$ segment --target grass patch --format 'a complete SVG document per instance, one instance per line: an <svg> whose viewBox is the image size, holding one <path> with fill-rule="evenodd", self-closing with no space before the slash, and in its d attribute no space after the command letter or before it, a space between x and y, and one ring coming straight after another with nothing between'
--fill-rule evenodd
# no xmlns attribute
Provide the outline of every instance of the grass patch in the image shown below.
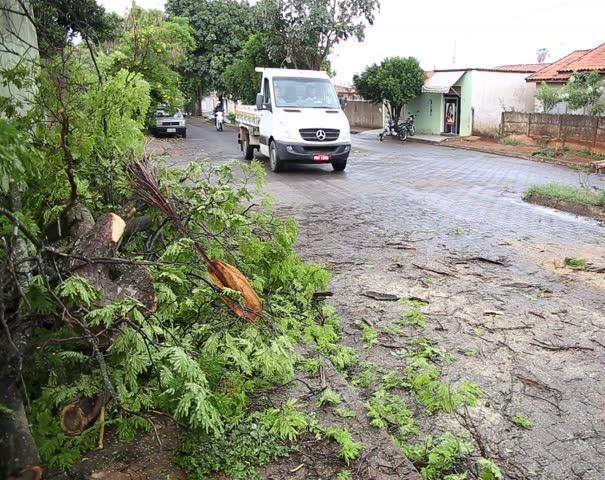
<svg viewBox="0 0 605 480"><path fill-rule="evenodd" d="M509 137L504 137L506 138L502 138L499 143L504 144L502 145L516 146L523 145L522 142L521 142L517 139Z"/></svg>
<svg viewBox="0 0 605 480"><path fill-rule="evenodd" d="M336 405L342 402L342 398L340 394L328 387L329 388L324 389L320 395L318 399L318 404L320 407L328 404L332 405Z"/></svg>
<svg viewBox="0 0 605 480"><path fill-rule="evenodd" d="M539 157L555 158L567 156L565 155L571 151L568 147L554 148L550 148L546 147L531 153L532 156Z"/></svg>
<svg viewBox="0 0 605 480"><path fill-rule="evenodd" d="M599 153L592 150L588 148L585 148L580 150L576 153L580 156L593 160L605 160L605 154Z"/></svg>
<svg viewBox="0 0 605 480"><path fill-rule="evenodd" d="M362 338L364 343L365 348L370 348L378 343L378 331L374 327L363 322L357 322L357 326L361 329L362 334Z"/></svg>
<svg viewBox="0 0 605 480"><path fill-rule="evenodd" d="M574 268L584 268L587 264L587 260L586 260L582 258L566 257L564 260L564 264L567 266Z"/></svg>
<svg viewBox="0 0 605 480"><path fill-rule="evenodd" d="M354 375L351 379L351 382L354 386L364 388L368 388L372 383L378 379L378 376L376 372L376 365L370 362L362 364L362 370Z"/></svg>
<svg viewBox="0 0 605 480"><path fill-rule="evenodd" d="M605 206L605 191L555 183L550 183L539 185L532 185L526 192L527 197L534 195L542 195L562 200L591 205L601 206Z"/></svg>

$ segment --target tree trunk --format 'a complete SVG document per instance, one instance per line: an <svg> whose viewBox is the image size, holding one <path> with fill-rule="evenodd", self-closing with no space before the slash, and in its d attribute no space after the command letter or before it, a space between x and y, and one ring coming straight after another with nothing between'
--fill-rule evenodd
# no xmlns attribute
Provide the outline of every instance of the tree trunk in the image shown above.
<svg viewBox="0 0 605 480"><path fill-rule="evenodd" d="M84 397L68 404L63 407L60 413L60 421L62 430L69 435L79 435L92 423L97 419L103 407L108 401L110 396L104 393L94 397Z"/></svg>
<svg viewBox="0 0 605 480"><path fill-rule="evenodd" d="M4 479L14 473L13 478L28 478L23 475L19 477L16 472L20 472L25 465L40 465L40 459L37 448L33 439L20 395L13 380L5 378L0 383L0 403L12 410L12 414L6 415L0 415L0 442L2 454L0 456L0 478Z"/></svg>
<svg viewBox="0 0 605 480"><path fill-rule="evenodd" d="M199 116L203 115L202 114L202 105L203 95L202 86L203 85L199 84L196 87L195 98L194 115Z"/></svg>

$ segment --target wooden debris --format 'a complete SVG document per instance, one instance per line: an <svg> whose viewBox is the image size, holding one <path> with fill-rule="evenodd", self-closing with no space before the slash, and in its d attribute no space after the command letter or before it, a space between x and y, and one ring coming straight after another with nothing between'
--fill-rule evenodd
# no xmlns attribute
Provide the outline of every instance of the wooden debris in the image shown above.
<svg viewBox="0 0 605 480"><path fill-rule="evenodd" d="M145 306L148 312L155 311L157 301L151 275L146 267L138 265L122 265L100 261L103 258L114 257L127 225L122 218L115 214L109 213L100 217L92 228L88 230L80 240L75 249L70 264L71 273L81 276L102 292L103 296L101 303L107 305L119 298L134 298Z"/></svg>
<svg viewBox="0 0 605 480"><path fill-rule="evenodd" d="M391 294L372 291L367 291L362 293L362 295L375 300L380 301L398 301L399 297L396 295Z"/></svg>
<svg viewBox="0 0 605 480"><path fill-rule="evenodd" d="M69 435L79 435L92 423L97 419L110 397L108 394L101 394L95 397L84 397L68 404L63 407L60 413L60 422L62 430Z"/></svg>
<svg viewBox="0 0 605 480"><path fill-rule="evenodd" d="M497 316L504 315L505 313L505 312L497 310L484 310L483 314L486 315L493 316Z"/></svg>
<svg viewBox="0 0 605 480"><path fill-rule="evenodd" d="M25 465L19 472L11 474L7 478L7 480L41 480L44 471L42 467L37 465Z"/></svg>
<svg viewBox="0 0 605 480"><path fill-rule="evenodd" d="M257 320L262 312L262 303L246 277L235 267L219 260L212 260L212 268L208 268L210 277L215 285L221 289L228 288L235 291L240 292L243 298L244 306L236 301L225 296L220 297L221 301L227 305L236 315L247 321L253 322Z"/></svg>

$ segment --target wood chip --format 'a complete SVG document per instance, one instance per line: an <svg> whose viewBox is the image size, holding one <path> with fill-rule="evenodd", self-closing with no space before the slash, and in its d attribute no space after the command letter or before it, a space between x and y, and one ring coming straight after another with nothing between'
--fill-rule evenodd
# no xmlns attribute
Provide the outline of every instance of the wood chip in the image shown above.
<svg viewBox="0 0 605 480"><path fill-rule="evenodd" d="M504 315L505 313L506 312L495 310L484 310L483 314L486 315L495 316Z"/></svg>
<svg viewBox="0 0 605 480"><path fill-rule="evenodd" d="M362 295L375 300L380 301L396 301L400 298L396 295L386 293L371 291L367 291L362 294Z"/></svg>
<svg viewBox="0 0 605 480"><path fill-rule="evenodd" d="M305 466L303 465L305 464L301 464L296 467L290 470L289 469L289 473L294 473L298 471Z"/></svg>

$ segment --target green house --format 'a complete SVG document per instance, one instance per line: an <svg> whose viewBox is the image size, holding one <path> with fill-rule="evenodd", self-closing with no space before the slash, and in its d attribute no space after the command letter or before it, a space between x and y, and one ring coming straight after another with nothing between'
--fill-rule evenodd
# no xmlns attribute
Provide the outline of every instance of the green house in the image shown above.
<svg viewBox="0 0 605 480"><path fill-rule="evenodd" d="M427 72L427 79L422 89L422 93L404 107L404 115L416 114L416 130L418 134L439 135L453 135L468 136L474 134L492 135L499 131L503 111L532 111L534 103L534 89L526 84L526 77L541 67L530 63L529 65L509 65L490 69L482 68L439 70Z"/></svg>

